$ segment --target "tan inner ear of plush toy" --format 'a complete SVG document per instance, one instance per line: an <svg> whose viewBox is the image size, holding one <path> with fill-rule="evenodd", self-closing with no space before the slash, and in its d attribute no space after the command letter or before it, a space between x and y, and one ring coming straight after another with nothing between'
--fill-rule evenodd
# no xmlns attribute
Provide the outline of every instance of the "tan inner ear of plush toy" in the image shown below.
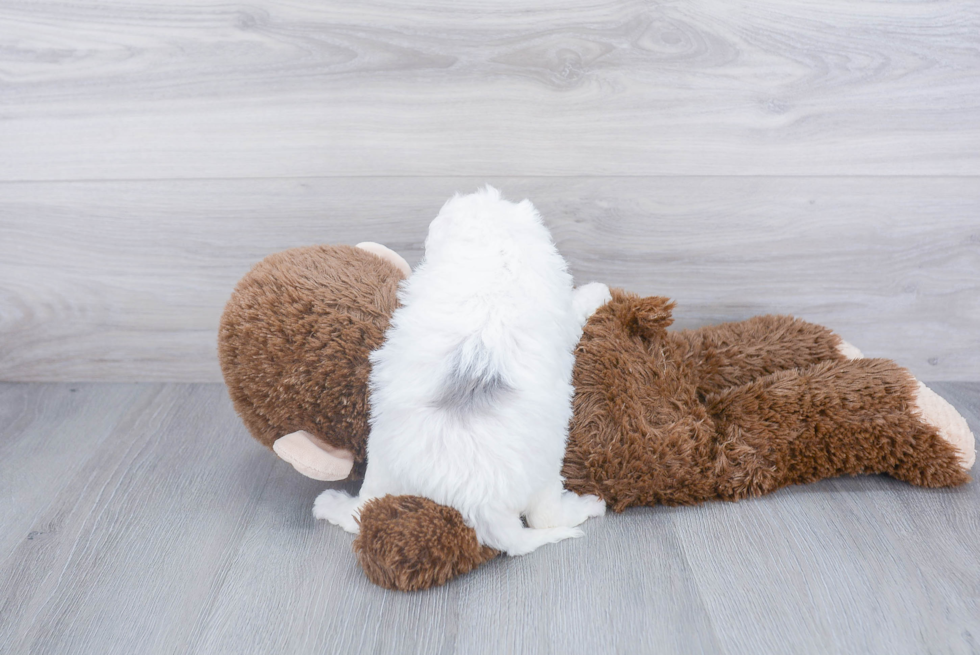
<svg viewBox="0 0 980 655"><path fill-rule="evenodd" d="M407 279L411 274L411 269L406 260L392 250L381 244L373 242L363 242L356 245L355 247L362 249L375 255L393 264L404 274Z"/></svg>
<svg viewBox="0 0 980 655"><path fill-rule="evenodd" d="M297 431L284 436L275 441L272 448L276 454L291 465L304 476L323 481L336 481L346 479L349 475L354 463L353 455L348 451L331 447L318 441L310 434L305 431Z"/></svg>
<svg viewBox="0 0 980 655"><path fill-rule="evenodd" d="M863 353L856 347L845 341L841 340L840 344L837 347L838 352L846 358L850 360L859 359L863 359L864 357Z"/></svg>

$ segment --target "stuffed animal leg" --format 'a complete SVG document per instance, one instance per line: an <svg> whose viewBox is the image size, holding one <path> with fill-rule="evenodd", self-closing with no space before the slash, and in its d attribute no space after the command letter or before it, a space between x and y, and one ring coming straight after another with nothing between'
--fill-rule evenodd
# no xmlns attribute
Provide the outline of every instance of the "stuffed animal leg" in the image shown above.
<svg viewBox="0 0 980 655"><path fill-rule="evenodd" d="M800 369L779 372L747 384L709 396L705 402L715 423L716 439L711 460L719 499L732 500L764 494L785 486L845 475L886 474L912 484L930 487L953 486L967 482L974 457L969 430L965 422L950 424L930 407L931 392L895 363L881 359L860 359L844 362L825 362Z"/></svg>
<svg viewBox="0 0 980 655"><path fill-rule="evenodd" d="M861 353L828 328L789 316L765 315L744 320L666 334L671 346L682 357L696 366L694 377L699 394L706 395L741 385L779 371L801 368L823 361L840 361L862 357Z"/></svg>

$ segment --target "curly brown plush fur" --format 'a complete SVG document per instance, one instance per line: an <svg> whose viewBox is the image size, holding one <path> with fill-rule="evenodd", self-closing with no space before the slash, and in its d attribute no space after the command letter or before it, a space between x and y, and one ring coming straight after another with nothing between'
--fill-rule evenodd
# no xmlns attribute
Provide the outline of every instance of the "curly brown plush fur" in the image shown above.
<svg viewBox="0 0 980 655"><path fill-rule="evenodd" d="M254 267L238 284L222 315L219 331L219 360L235 408L254 437L268 447L285 434L303 429L328 445L353 452L355 463L351 478L363 476L367 440L369 352L380 346L397 302L397 285L404 277L395 266L371 253L351 246L317 246L284 251L270 256Z"/></svg>
<svg viewBox="0 0 980 655"><path fill-rule="evenodd" d="M967 482L954 447L910 413L916 387L914 377L891 361L874 359L847 360L836 350L841 340L826 328L789 317L768 316L691 331L666 333L670 304L665 298L644 298L614 290L613 299L589 320L576 353L574 414L563 472L569 490L599 495L617 512L634 505L689 504L718 499L733 500L770 492L782 487L840 475L883 473L923 486L946 486ZM655 327L636 325L636 315L650 316Z"/></svg>
<svg viewBox="0 0 980 655"><path fill-rule="evenodd" d="M361 529L352 547L368 578L383 587L407 591L419 590L443 584L453 577L466 573L498 554L496 550L479 544L474 531L463 523L462 515L454 509L440 505L428 499L414 496L388 496L368 502L362 510L360 517Z"/></svg>
<svg viewBox="0 0 980 655"><path fill-rule="evenodd" d="M599 494L616 512L637 505L676 505L759 496L784 486L844 475L884 473L921 486L952 486L969 481L952 446L910 412L917 383L908 372L886 359L847 360L836 350L841 339L825 328L785 316L767 316L689 331L667 332L672 304L666 298L643 298L614 289L612 300L590 317L576 352L574 413L563 471L567 488L580 494ZM462 559L461 572L479 565L491 553L481 552L475 534L452 509L410 502L410 497L385 497L362 516L358 546L359 560L371 581L388 588L414 590L446 582L449 569ZM383 551L411 552L410 562L374 555ZM432 523L438 511L439 532L416 529Z"/></svg>

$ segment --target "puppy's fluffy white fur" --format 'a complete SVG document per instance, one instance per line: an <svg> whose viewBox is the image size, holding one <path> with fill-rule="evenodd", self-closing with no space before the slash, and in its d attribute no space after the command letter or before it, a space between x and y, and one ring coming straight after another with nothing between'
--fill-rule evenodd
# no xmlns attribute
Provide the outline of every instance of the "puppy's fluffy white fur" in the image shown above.
<svg viewBox="0 0 980 655"><path fill-rule="evenodd" d="M401 307L395 312L383 346L371 355L371 424L365 480L356 499L336 490L323 491L314 504L314 515L356 533L356 513L367 500L387 494L417 494L458 509L483 543L513 555L528 553L542 545L583 534L575 526L604 512L605 504L594 496L581 497L563 490L560 472L571 414L573 351L587 316L610 297L605 285L587 285L573 297L572 280L539 215L528 200L514 205L489 186L481 192L450 199L431 223L425 245L425 261L400 289Z"/></svg>

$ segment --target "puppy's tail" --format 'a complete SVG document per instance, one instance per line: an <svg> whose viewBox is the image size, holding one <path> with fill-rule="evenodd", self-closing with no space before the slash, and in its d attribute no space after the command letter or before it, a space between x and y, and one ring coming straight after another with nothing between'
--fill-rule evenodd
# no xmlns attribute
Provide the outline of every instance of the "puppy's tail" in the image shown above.
<svg viewBox="0 0 980 655"><path fill-rule="evenodd" d="M487 409L512 390L500 360L493 348L484 341L482 334L478 333L467 338L454 349L449 358L449 370L444 379L437 397L437 406L463 414Z"/></svg>

